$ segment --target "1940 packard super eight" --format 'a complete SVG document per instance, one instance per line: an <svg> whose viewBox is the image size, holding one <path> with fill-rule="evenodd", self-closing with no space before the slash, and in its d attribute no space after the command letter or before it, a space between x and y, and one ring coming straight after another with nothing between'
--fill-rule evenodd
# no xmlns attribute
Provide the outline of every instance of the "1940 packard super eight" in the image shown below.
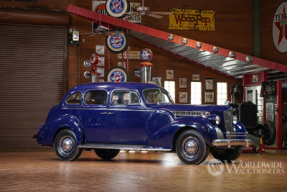
<svg viewBox="0 0 287 192"><path fill-rule="evenodd" d="M61 160L69 161L76 160L81 154L83 149L93 149L100 158L109 159L116 157L121 149L132 150L166 151L175 152L182 161L188 164L199 164L205 160L210 152L217 159L222 160L236 160L240 155L242 150L242 146L247 146L251 144L251 140L247 139L247 133L245 128L232 114L232 108L228 106L196 105L179 105L175 104L166 90L154 84L136 83L87 83L75 87L68 91L60 103L51 109L44 125L39 126L38 134L33 136L37 140L39 144L53 146L56 154Z"/></svg>

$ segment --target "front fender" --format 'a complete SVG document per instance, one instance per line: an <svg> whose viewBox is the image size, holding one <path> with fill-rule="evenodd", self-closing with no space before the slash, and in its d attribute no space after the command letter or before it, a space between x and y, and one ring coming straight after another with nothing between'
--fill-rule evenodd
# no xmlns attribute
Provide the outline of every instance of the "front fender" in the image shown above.
<svg viewBox="0 0 287 192"><path fill-rule="evenodd" d="M46 145L53 145L53 141L55 134L59 129L64 128L71 129L75 134L77 141L77 145L82 144L84 140L84 130L82 125L80 121L75 116L69 115L66 114L66 115L61 116L58 118L50 121L43 125L41 129L39 131L37 140L39 144Z"/></svg>
<svg viewBox="0 0 287 192"><path fill-rule="evenodd" d="M216 126L211 123L206 119L204 119L200 117L188 116L190 117L182 117L175 120L166 125L159 129L151 135L147 135L149 136L149 140L148 142L150 146L156 146L171 149L173 148L173 141L174 137L178 131L181 131L182 129L189 128L194 129L200 132L203 137L208 145L212 145L212 140L216 138L217 138L216 130ZM153 127L149 127L150 130Z"/></svg>
<svg viewBox="0 0 287 192"><path fill-rule="evenodd" d="M238 121L237 124L233 125L234 132L237 133L245 133L246 132L246 128L245 127L242 123ZM236 139L245 139L245 137L236 137Z"/></svg>

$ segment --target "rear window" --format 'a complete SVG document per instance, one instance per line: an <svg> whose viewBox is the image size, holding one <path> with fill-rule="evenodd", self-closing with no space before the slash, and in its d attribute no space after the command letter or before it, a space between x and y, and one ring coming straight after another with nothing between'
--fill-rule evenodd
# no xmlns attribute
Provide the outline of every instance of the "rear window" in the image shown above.
<svg viewBox="0 0 287 192"><path fill-rule="evenodd" d="M70 95L66 101L66 104L80 104L81 102L82 93L80 92L76 92L78 93L72 93L74 94Z"/></svg>

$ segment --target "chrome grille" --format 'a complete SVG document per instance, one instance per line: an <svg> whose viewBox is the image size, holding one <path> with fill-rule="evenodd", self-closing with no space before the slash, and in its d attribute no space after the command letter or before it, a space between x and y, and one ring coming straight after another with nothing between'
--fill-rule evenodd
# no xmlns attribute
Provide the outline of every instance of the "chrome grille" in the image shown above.
<svg viewBox="0 0 287 192"><path fill-rule="evenodd" d="M225 127L226 131L233 132L234 132L233 127L233 114L232 109L228 109L230 110L224 111L224 117Z"/></svg>
<svg viewBox="0 0 287 192"><path fill-rule="evenodd" d="M176 116L199 116L206 113L207 112L201 111L172 111L172 113Z"/></svg>

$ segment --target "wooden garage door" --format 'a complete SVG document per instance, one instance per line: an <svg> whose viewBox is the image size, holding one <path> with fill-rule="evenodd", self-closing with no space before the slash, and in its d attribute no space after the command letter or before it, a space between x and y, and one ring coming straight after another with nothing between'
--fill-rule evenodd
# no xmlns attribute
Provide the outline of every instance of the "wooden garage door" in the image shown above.
<svg viewBox="0 0 287 192"><path fill-rule="evenodd" d="M58 104L64 93L64 80L65 50L66 28L62 27L23 26L17 25L0 25L0 117L0 149L31 149L40 148L36 141L32 139L32 135L37 133L39 125L44 123L50 109L54 105Z"/></svg>

